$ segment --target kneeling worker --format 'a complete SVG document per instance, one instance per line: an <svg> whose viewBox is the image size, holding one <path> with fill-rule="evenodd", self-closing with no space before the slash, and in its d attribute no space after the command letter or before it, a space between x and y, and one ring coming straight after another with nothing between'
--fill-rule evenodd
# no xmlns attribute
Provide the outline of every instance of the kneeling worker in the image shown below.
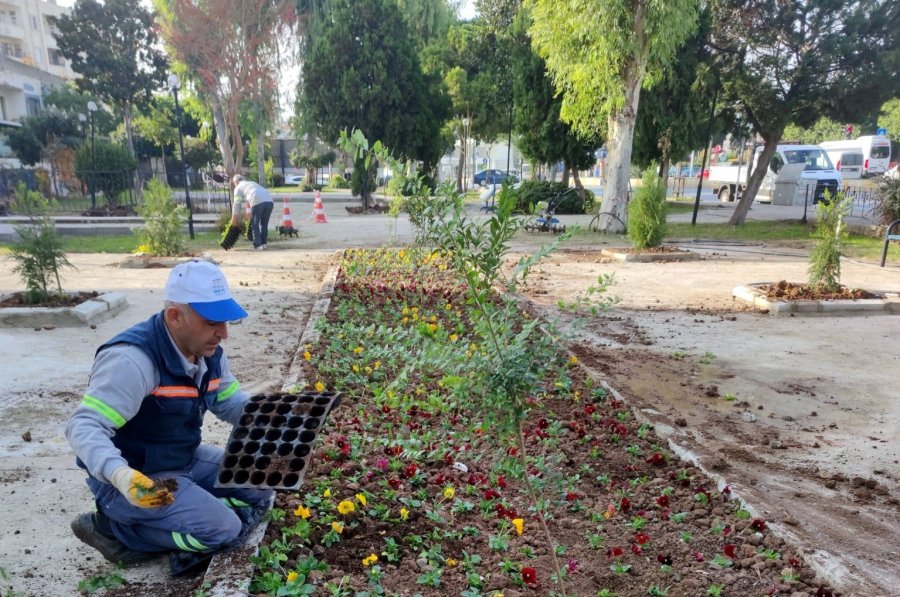
<svg viewBox="0 0 900 597"><path fill-rule="evenodd" d="M243 319L248 313L232 298L223 272L211 262L195 260L174 267L165 286L163 310L116 336L98 348L84 398L66 426L66 434L81 467L88 471L87 483L96 500L97 512L81 515L71 524L74 535L112 562L136 563L168 550L173 574L206 561L214 552L233 543L256 524L271 502L272 491L249 488L217 488L213 486L224 450L201 444L201 426L207 409L226 422L236 424L249 397L232 374L220 343L228 337L228 322Z"/></svg>

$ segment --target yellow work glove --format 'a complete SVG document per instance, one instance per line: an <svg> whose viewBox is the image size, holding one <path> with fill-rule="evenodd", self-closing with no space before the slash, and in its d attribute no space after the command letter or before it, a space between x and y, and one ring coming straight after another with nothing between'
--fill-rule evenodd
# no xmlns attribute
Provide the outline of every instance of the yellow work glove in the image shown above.
<svg viewBox="0 0 900 597"><path fill-rule="evenodd" d="M144 508L154 508L169 504L175 499L172 493L166 488L155 485L154 481L142 473L127 466L121 466L114 470L110 478L112 484L133 506Z"/></svg>

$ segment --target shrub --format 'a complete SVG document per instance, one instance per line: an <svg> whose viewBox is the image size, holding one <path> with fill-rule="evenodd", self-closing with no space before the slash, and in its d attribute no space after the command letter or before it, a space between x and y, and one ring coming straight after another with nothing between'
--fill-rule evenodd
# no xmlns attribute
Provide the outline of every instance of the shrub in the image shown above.
<svg viewBox="0 0 900 597"><path fill-rule="evenodd" d="M553 205L556 214L580 214L593 212L595 200L594 193L588 190L584 190L585 196L583 202L578 196L576 192L560 182L538 181L524 181L519 188L511 190L516 202L516 209L528 213L532 213L536 204L540 201L550 202L551 200L561 197L559 201Z"/></svg>
<svg viewBox="0 0 900 597"><path fill-rule="evenodd" d="M637 189L628 207L628 229L627 233L635 248L640 249L658 247L661 243L666 231L666 217L667 209L665 188L660 178L649 169L643 176L641 187Z"/></svg>
<svg viewBox="0 0 900 597"><path fill-rule="evenodd" d="M337 189L346 189L350 188L350 182L346 180L343 176L336 174L331 176L328 184L328 188Z"/></svg>
<svg viewBox="0 0 900 597"><path fill-rule="evenodd" d="M29 222L14 227L19 239L12 247L11 254L16 265L12 270L20 275L26 287L25 298L28 303L40 303L50 298L53 282L55 282L57 296L63 295L59 272L64 267L72 267L65 254L53 221L49 216L52 206L50 201L38 192L28 190L25 184L20 182L15 192L14 207L17 213L29 216Z"/></svg>
<svg viewBox="0 0 900 597"><path fill-rule="evenodd" d="M285 176L280 173L274 173L272 178L274 187L279 187L284 186L285 180Z"/></svg>
<svg viewBox="0 0 900 597"><path fill-rule="evenodd" d="M826 190L826 200L818 202L816 228L812 235L816 242L810 253L810 264L808 270L808 284L815 289L832 293L840 288L840 260L843 243L848 235L847 228L844 221L853 203L853 197L840 192L832 198Z"/></svg>
<svg viewBox="0 0 900 597"><path fill-rule="evenodd" d="M187 211L184 206L176 204L172 197L170 188L159 180L153 179L148 182L144 197L145 204L137 208L138 214L144 218L145 224L140 230L141 244L146 247L148 254L156 256L175 256L181 253L182 249L181 238L181 229L187 218Z"/></svg>
<svg viewBox="0 0 900 597"><path fill-rule="evenodd" d="M134 173L137 167L137 162L124 147L102 141L96 141L92 159L91 144L84 144L75 153L75 168L77 176L86 184L88 190L93 179L97 193L102 193L106 197L108 206L118 205L118 196L122 191L131 187Z"/></svg>
<svg viewBox="0 0 900 597"><path fill-rule="evenodd" d="M888 225L893 221L900 218L900 179L883 180L879 184L877 198L878 196L878 204L877 211L881 224Z"/></svg>

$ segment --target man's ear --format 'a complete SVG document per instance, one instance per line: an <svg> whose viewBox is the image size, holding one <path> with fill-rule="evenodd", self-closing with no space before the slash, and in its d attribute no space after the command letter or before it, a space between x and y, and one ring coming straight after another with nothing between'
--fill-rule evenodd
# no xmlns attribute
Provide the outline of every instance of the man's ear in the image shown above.
<svg viewBox="0 0 900 597"><path fill-rule="evenodd" d="M164 308L164 312L163 313L164 319L167 323L175 325L183 321L184 319L184 315L179 307L175 305L171 305Z"/></svg>

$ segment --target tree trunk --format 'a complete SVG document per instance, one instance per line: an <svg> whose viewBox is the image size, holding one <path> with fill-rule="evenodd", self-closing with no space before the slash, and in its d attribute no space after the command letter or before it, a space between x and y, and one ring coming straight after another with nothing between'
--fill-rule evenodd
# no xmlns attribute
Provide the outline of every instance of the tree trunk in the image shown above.
<svg viewBox="0 0 900 597"><path fill-rule="evenodd" d="M581 181L579 173L577 169L572 169L572 173L574 185L575 185L576 193L581 201L584 202L585 196L585 190Z"/></svg>
<svg viewBox="0 0 900 597"><path fill-rule="evenodd" d="M125 129L127 147L131 156L135 156L133 137L134 136L131 109L131 105L126 103L122 106L123 112L123 117Z"/></svg>
<svg viewBox="0 0 900 597"><path fill-rule="evenodd" d="M230 141L230 135L228 127L225 121L224 113L220 98L214 92L210 97L212 105L213 120L217 135L217 139L225 170L230 182L231 177L237 173L234 158Z"/></svg>
<svg viewBox="0 0 900 597"><path fill-rule="evenodd" d="M780 131L778 135L773 135L770 139L766 139L764 148L758 160L755 165L747 186L743 194L728 223L733 226L742 225L744 222L757 193L766 174L771 160L775 153L780 135Z"/></svg>
<svg viewBox="0 0 900 597"><path fill-rule="evenodd" d="M568 164L564 164L564 165L561 182L566 187L568 187L569 179L570 167Z"/></svg>
<svg viewBox="0 0 900 597"><path fill-rule="evenodd" d="M463 174L465 166L466 154L466 149L467 139L461 134L461 140L459 160L457 171L457 192L463 193Z"/></svg>
<svg viewBox="0 0 900 597"><path fill-rule="evenodd" d="M598 230L605 233L624 233L626 226L626 210L628 198L633 136L640 95L640 87L644 69L634 68L631 72L635 74L628 78L625 93L625 101L622 107L614 112L609 119L609 138L606 143L609 149L608 171L605 185Z"/></svg>
<svg viewBox="0 0 900 597"><path fill-rule="evenodd" d="M266 186L265 169L265 138L264 127L260 126L257 131L257 136L256 140L257 146L257 160L258 180L260 185Z"/></svg>
<svg viewBox="0 0 900 597"><path fill-rule="evenodd" d="M664 190L668 188L669 166L669 150L664 148L662 156L660 167L659 175L662 181L663 186Z"/></svg>

